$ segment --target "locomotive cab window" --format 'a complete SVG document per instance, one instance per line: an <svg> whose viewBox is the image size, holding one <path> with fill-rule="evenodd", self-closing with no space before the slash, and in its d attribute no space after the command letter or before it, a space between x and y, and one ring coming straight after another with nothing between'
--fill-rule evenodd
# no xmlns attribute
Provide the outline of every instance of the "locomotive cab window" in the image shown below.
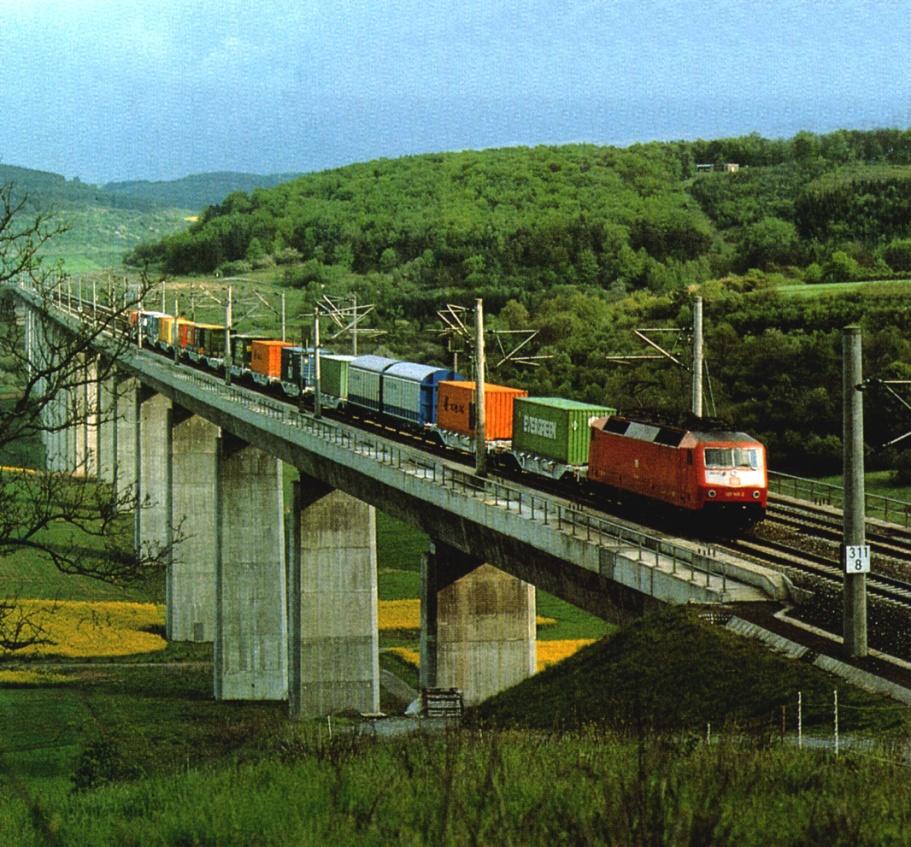
<svg viewBox="0 0 911 847"><path fill-rule="evenodd" d="M706 468L723 469L739 468L756 470L760 467L758 451L754 448L705 448L705 464Z"/></svg>

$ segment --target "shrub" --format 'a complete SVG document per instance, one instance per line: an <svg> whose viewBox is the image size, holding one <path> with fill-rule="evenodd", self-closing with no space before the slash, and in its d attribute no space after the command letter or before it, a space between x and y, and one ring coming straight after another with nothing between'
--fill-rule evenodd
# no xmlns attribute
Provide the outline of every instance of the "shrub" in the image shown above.
<svg viewBox="0 0 911 847"><path fill-rule="evenodd" d="M218 268L218 273L222 276L232 276L247 273L252 270L252 266L250 262L243 260L236 260L222 263Z"/></svg>
<svg viewBox="0 0 911 847"><path fill-rule="evenodd" d="M804 279L806 283L813 284L823 282L823 268L818 263L813 262L804 270Z"/></svg>
<svg viewBox="0 0 911 847"><path fill-rule="evenodd" d="M75 791L89 790L110 783L138 778L141 774L141 768L127 761L119 749L111 740L99 739L92 742L82 751L71 779Z"/></svg>
<svg viewBox="0 0 911 847"><path fill-rule="evenodd" d="M860 265L856 260L843 251L835 251L827 261L823 267L823 280L827 282L838 282L855 280L860 274Z"/></svg>

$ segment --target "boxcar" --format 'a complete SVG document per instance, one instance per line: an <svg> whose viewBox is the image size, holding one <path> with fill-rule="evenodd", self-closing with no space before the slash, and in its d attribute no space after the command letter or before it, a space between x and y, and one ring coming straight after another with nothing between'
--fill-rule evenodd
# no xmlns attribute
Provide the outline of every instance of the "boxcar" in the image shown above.
<svg viewBox="0 0 911 847"><path fill-rule="evenodd" d="M382 371L382 412L392 417L421 427L435 423L436 418L438 385L443 381L460 379L459 375L448 369L408 362L397 362Z"/></svg>
<svg viewBox="0 0 911 847"><path fill-rule="evenodd" d="M378 413L382 411L382 374L390 367L398 363L398 360L374 355L364 355L356 358L349 363L348 372L348 404Z"/></svg>
<svg viewBox="0 0 911 847"><path fill-rule="evenodd" d="M225 329L223 325L198 323L196 327L196 334L194 346L195 351L201 356L212 358L223 358L225 346Z"/></svg>
<svg viewBox="0 0 911 847"><path fill-rule="evenodd" d="M323 355L321 352L320 357L321 374L321 394L328 395L334 398L339 402L346 402L348 398L349 372L350 364L356 357L349 355Z"/></svg>

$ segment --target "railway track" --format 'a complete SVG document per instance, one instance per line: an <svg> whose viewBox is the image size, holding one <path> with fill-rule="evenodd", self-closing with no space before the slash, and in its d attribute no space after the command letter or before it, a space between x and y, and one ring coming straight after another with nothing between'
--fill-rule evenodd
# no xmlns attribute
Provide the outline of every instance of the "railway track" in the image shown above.
<svg viewBox="0 0 911 847"><path fill-rule="evenodd" d="M770 495L766 519L767 523L802 532L823 540L840 544L843 536L842 512L829 507L819 506L811 503ZM911 562L911 530L901 526L868 521L866 529L866 538L872 553L901 561Z"/></svg>
<svg viewBox="0 0 911 847"><path fill-rule="evenodd" d="M767 566L783 568L792 572L828 582L839 588L844 580L839 561L820 553L795 549L793 545L786 542L767 539L754 538L734 540L721 545L729 551ZM867 579L867 589L870 594L889 600L911 609L911 583L882 573L871 573Z"/></svg>
<svg viewBox="0 0 911 847"><path fill-rule="evenodd" d="M842 582L837 548L842 536L841 514L834 509L770 493L768 512L765 523L813 542L833 546L832 553L800 550L792 543L756 538L726 541L721 544L732 552L763 564L782 568L832 582ZM502 467L491 467L491 473L514 485L518 484L574 501L582 511L627 523L641 531L678 536L686 534L683 527L645 520L639 510L622 501L607 500L603 493L596 496L580 487L536 477L531 479L525 474ZM473 456L444 447L426 435L390 427L388 423L358 414L344 414L324 409L326 415L394 440L408 444L466 466L473 464ZM911 531L898 526L886 528L878 523L868 526L867 539L875 556L911 564ZM867 581L872 594L888 597L891 593L896 601L911 608L911 584L883 574L874 574ZM245 387L260 391L281 402L295 407L299 403L274 391L240 381ZM203 365L186 361L182 365L209 372ZM99 305L97 314L107 316L107 310ZM166 356L162 351L152 347L151 352ZM305 405L312 409L312 399L306 398Z"/></svg>

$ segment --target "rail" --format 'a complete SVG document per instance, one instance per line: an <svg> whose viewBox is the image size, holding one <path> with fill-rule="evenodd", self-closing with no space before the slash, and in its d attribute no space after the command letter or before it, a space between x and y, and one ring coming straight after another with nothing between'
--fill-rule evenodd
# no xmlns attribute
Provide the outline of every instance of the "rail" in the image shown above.
<svg viewBox="0 0 911 847"><path fill-rule="evenodd" d="M784 473L769 471L769 490L785 496L790 496L823 505L827 505L839 508L843 508L843 490L841 486L816 480L804 478ZM867 516L902 525L906 528L911 527L911 502L872 493L865 493L865 512Z"/></svg>

